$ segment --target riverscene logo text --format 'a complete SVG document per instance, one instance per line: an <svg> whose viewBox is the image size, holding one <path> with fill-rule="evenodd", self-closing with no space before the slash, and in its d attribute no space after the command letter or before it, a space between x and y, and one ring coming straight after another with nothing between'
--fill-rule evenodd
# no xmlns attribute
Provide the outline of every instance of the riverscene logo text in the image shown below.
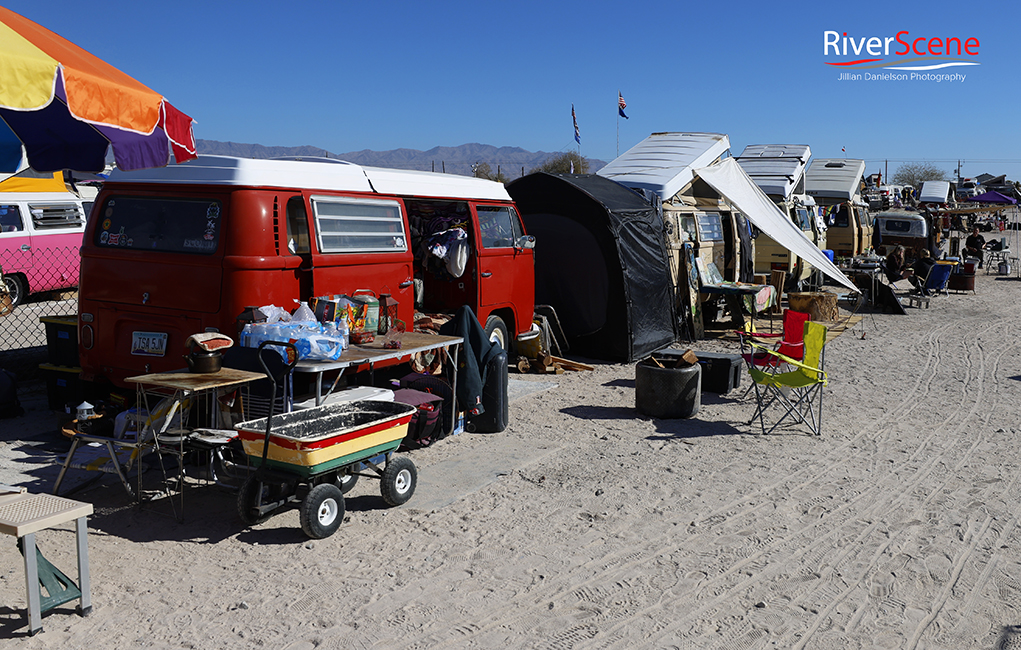
<svg viewBox="0 0 1021 650"><path fill-rule="evenodd" d="M976 36L936 36L914 35L908 30L899 31L893 36L856 36L827 29L824 33L824 57L867 57L848 60L824 61L824 65L838 67L837 81L903 81L964 82L968 76L961 71L949 69L981 65L975 58L979 55L980 41Z"/></svg>

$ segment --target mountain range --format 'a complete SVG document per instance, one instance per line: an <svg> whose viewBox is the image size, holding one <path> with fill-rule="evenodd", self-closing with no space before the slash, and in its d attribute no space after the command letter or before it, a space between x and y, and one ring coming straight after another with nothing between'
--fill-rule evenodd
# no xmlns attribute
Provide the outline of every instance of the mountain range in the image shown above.
<svg viewBox="0 0 1021 650"><path fill-rule="evenodd" d="M196 143L198 154L232 156L258 159L290 156L323 157L343 160L361 165L398 169L444 172L463 175L472 175L472 164L487 163L492 174L500 173L512 180L528 173L560 152L531 152L515 147L498 147L477 143L465 144L455 147L440 146L424 151L403 148L385 151L364 150L337 154L315 146L269 146L198 139ZM605 161L586 158L589 163L589 172L594 172L605 165Z"/></svg>

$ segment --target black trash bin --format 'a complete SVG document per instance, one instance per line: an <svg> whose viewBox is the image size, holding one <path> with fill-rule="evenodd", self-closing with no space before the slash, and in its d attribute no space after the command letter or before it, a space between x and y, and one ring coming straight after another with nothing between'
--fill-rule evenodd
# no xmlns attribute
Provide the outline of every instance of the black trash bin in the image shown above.
<svg viewBox="0 0 1021 650"><path fill-rule="evenodd" d="M688 418L696 415L700 406L701 390L701 368L700 364L676 368L660 367L649 359L636 364L635 390L636 408L643 415L664 419Z"/></svg>

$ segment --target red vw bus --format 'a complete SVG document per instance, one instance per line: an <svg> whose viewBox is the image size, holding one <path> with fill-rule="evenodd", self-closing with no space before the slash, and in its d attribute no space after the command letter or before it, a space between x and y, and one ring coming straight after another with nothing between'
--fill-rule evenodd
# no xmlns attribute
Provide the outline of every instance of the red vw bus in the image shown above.
<svg viewBox="0 0 1021 650"><path fill-rule="evenodd" d="M316 296L352 293L364 289L391 294L398 302L398 317L411 325L416 307L423 312L453 312L463 304L471 307L492 338L509 348L512 338L530 332L534 303L533 238L526 235L514 204L501 183L454 175L364 167L332 159L261 160L204 155L187 163L157 169L114 173L104 185L83 239L79 309L79 344L83 379L121 384L125 376L178 369L186 337L210 328L236 336L236 319L247 306L275 305L293 311L296 302ZM459 258L443 260L435 254L444 232L462 230Z"/></svg>

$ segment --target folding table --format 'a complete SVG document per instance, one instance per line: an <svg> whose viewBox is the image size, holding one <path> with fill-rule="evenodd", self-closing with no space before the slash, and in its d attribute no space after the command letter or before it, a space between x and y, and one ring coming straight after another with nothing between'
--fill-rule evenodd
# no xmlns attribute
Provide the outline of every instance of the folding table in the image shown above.
<svg viewBox="0 0 1021 650"><path fill-rule="evenodd" d="M148 413L152 413L149 402L150 394L170 397L170 405L161 425L150 424L155 446L160 458L161 466L166 480L166 469L162 465L162 454L169 453L176 457L179 469L181 514L178 518L183 518L184 480L183 464L185 443L192 430L175 430L171 427L176 414L185 410L192 399L197 404L205 401L206 411L201 417L203 426L217 427L219 423L219 409L217 398L221 391L233 389L264 378L265 374L229 368L223 368L215 373L168 372L128 377L125 381L136 385L137 396L136 404ZM141 476L139 472L139 497L141 497Z"/></svg>
<svg viewBox="0 0 1021 650"><path fill-rule="evenodd" d="M436 350L443 348L452 348L451 363L452 391L456 396L458 355L458 346L465 340L461 337L435 335L412 332L407 332L401 337L401 349L383 349L381 340L366 344L352 345L344 351L340 359L333 361L320 361L308 360L298 361L294 367L294 372L311 373L315 375L315 396L317 405L322 405L335 388L341 376L346 369L367 365L371 371L376 364L386 360L403 359L417 353ZM323 374L335 370L341 372L331 386L324 391L323 384ZM452 432L457 417L452 417L449 426L448 434Z"/></svg>
<svg viewBox="0 0 1021 650"><path fill-rule="evenodd" d="M79 502L49 494L30 494L19 488L0 486L0 533L17 537L24 559L27 591L29 634L33 635L42 630L41 617L43 612L74 599L81 599L77 611L82 617L91 613L91 593L87 541L86 517L94 512L92 504ZM42 557L36 546L35 532L75 520L79 585L75 585L62 573ZM46 587L48 596L41 596L41 584Z"/></svg>

